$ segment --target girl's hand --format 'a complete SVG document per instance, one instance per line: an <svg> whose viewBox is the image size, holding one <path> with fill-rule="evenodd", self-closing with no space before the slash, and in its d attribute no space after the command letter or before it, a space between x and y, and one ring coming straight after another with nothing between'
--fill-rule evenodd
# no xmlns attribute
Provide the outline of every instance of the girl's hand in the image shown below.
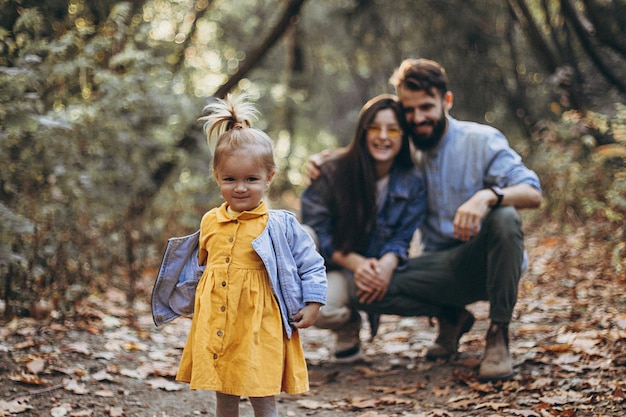
<svg viewBox="0 0 626 417"><path fill-rule="evenodd" d="M297 328L307 328L313 325L317 318L319 311L321 307L321 304L316 302L310 302L304 307L295 315L292 318L291 324Z"/></svg>

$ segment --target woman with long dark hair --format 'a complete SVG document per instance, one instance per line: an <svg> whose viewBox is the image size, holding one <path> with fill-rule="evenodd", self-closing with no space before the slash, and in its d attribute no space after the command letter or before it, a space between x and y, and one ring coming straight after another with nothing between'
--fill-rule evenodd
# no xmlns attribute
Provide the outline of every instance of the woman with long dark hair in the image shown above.
<svg viewBox="0 0 626 417"><path fill-rule="evenodd" d="M302 222L313 230L320 252L326 261L328 273L328 290L327 303L320 311L315 326L334 330L337 336L334 353L337 362L352 362L362 355L360 340L361 315L350 303L350 287L354 285L360 302L366 304L379 300L383 297L394 270L403 266L407 259L409 245L424 216L426 207L426 193L424 184L416 172L412 162L409 141L404 128L404 118L400 104L395 96L386 94L375 97L366 103L361 110L355 134L351 143L339 156L320 166L320 176L302 193ZM370 317L372 338L377 330L377 319Z"/></svg>

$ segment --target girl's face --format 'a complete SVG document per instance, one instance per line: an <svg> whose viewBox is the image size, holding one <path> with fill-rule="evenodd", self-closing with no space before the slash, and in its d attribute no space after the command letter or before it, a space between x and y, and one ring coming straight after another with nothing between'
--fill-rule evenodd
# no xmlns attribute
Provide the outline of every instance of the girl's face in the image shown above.
<svg viewBox="0 0 626 417"><path fill-rule="evenodd" d="M243 152L238 152L223 159L215 173L215 177L223 197L232 210L240 212L256 208L260 203L263 197L265 191L272 181L275 172L269 171L260 164L257 157L251 154Z"/></svg>
<svg viewBox="0 0 626 417"><path fill-rule="evenodd" d="M377 164L388 164L389 167L401 149L402 141L402 131L395 114L392 109L383 109L378 112L370 125L366 127L366 140L367 148L369 153Z"/></svg>

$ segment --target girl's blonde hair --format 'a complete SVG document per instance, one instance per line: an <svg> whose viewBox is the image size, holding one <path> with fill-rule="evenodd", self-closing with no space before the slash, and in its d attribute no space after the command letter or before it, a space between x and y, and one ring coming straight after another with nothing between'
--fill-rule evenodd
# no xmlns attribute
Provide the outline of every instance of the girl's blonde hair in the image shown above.
<svg viewBox="0 0 626 417"><path fill-rule="evenodd" d="M277 169L274 157L274 149L272 141L268 135L259 129L252 127L251 119L257 118L258 112L252 103L248 101L249 95L236 95L228 94L225 100L218 99L204 107L204 112L210 112L207 116L200 117L199 120L205 122L203 128L207 136L207 141L211 146L211 139L214 134L218 135L213 155L213 171L218 173L221 161L226 158L243 152L254 155L260 166L274 173Z"/></svg>

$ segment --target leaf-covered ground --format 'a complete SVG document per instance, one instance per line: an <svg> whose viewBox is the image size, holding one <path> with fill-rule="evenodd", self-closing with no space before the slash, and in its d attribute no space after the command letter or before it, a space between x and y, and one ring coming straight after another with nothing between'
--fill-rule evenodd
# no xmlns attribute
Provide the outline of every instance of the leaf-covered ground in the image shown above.
<svg viewBox="0 0 626 417"><path fill-rule="evenodd" d="M279 396L280 416L426 417L477 416L625 416L626 411L626 282L623 269L626 248L607 244L606 236L596 230L592 237L582 229L576 234L561 233L556 225L527 233L527 244L532 264L523 279L515 321L511 327L511 348L518 372L512 381L496 384L479 384L476 375L487 325L487 304L479 303L468 306L478 319L474 329L462 338L459 357L448 362L426 362L422 355L436 334L426 318L384 317L378 337L370 342L367 327L361 332L367 356L363 362L352 365L339 365L329 362L331 335L325 330L307 329L302 334L309 363L311 391L303 396ZM77 308L76 316L67 320L17 318L0 326L0 416L118 416L173 417L214 415L213 393L189 391L187 386L172 381L190 320L179 320L157 331L152 324L147 299L136 304L132 311L124 307L124 295L112 289L108 293L94 296ZM252 417L250 404L243 399L241 417ZM151 284L151 277L146 278L146 294Z"/></svg>

